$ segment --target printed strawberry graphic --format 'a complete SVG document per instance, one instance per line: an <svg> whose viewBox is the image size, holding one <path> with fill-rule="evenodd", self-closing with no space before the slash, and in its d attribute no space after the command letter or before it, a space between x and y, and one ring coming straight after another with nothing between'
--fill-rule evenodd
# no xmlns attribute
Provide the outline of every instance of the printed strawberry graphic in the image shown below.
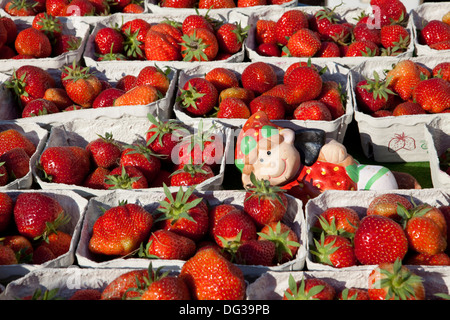
<svg viewBox="0 0 450 320"><path fill-rule="evenodd" d="M404 150L411 151L416 149L416 143L414 138L408 136L403 132L400 134L394 134L394 137L389 141L388 146L388 151L391 152L397 152L401 150Z"/></svg>

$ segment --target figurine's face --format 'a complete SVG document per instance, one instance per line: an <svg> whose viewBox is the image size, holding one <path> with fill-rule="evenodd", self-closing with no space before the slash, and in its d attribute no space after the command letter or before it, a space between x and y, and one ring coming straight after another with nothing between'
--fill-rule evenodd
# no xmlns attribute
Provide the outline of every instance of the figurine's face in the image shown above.
<svg viewBox="0 0 450 320"><path fill-rule="evenodd" d="M269 181L271 185L281 185L289 181L294 178L298 171L300 166L300 155L294 145L295 133L289 129L282 129L280 133L269 138L260 140L258 144L257 156L253 163L253 172L258 180L264 179Z"/></svg>

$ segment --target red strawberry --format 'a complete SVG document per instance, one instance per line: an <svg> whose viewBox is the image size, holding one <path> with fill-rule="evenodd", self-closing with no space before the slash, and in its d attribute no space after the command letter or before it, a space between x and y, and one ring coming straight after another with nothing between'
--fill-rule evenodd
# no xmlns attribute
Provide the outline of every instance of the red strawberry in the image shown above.
<svg viewBox="0 0 450 320"><path fill-rule="evenodd" d="M319 101L315 100L306 101L301 103L294 111L294 115L295 119L300 120L311 120L330 121L333 119L331 113L328 108L325 104Z"/></svg>
<svg viewBox="0 0 450 320"><path fill-rule="evenodd" d="M144 45L145 58L148 60L163 61L174 61L181 60L181 49L180 44L175 41L170 35L161 33L150 29L146 35Z"/></svg>
<svg viewBox="0 0 450 320"><path fill-rule="evenodd" d="M198 8L201 9L208 9L212 8L216 9L225 8L235 8L236 6L235 2L232 0L200 0L198 4Z"/></svg>
<svg viewBox="0 0 450 320"><path fill-rule="evenodd" d="M279 98L283 100L284 101L285 111L285 117L291 116L293 112L293 111L297 105L288 104L287 101L287 97L289 89L288 86L283 83L277 85L268 91L267 91L262 95L267 95Z"/></svg>
<svg viewBox="0 0 450 320"><path fill-rule="evenodd" d="M283 45L287 45L288 39L292 37L297 31L304 28L308 28L308 22L307 15L301 10L288 10L277 20L276 25L276 35L277 43Z"/></svg>
<svg viewBox="0 0 450 320"><path fill-rule="evenodd" d="M42 171L43 179L56 183L60 183L81 185L90 170L89 161L89 157L85 149L77 146L55 146L46 148L41 155L38 166Z"/></svg>
<svg viewBox="0 0 450 320"><path fill-rule="evenodd" d="M11 181L25 177L30 171L30 158L24 149L18 147L10 150L6 152L0 156L0 163L5 163L3 164L7 171L8 180Z"/></svg>
<svg viewBox="0 0 450 320"><path fill-rule="evenodd" d="M319 73L314 67L298 67L292 70L284 80L284 84L288 86L288 92L286 98L286 102L290 105L298 105L303 102L316 99L319 95L322 90L323 81Z"/></svg>
<svg viewBox="0 0 450 320"><path fill-rule="evenodd" d="M353 35L355 40L358 41L370 41L378 45L381 45L381 38L380 29L376 28L373 28L372 26L365 23L359 23L354 27L353 31Z"/></svg>
<svg viewBox="0 0 450 320"><path fill-rule="evenodd" d="M235 87L239 87L239 81L237 76L232 70L221 67L217 67L209 71L205 74L205 79L213 84L219 93L225 89Z"/></svg>
<svg viewBox="0 0 450 320"><path fill-rule="evenodd" d="M245 119L250 118L251 112L247 105L242 100L237 98L230 97L222 100L219 105L217 114L217 118L224 118L229 119L234 118Z"/></svg>
<svg viewBox="0 0 450 320"><path fill-rule="evenodd" d="M179 276L186 282L190 290L192 297L197 300L243 300L245 296L245 290L246 286L242 270L222 256L216 249L208 248L198 252L183 265Z"/></svg>
<svg viewBox="0 0 450 320"><path fill-rule="evenodd" d="M194 4L194 1L190 0L162 0L160 3L161 7L180 8L193 8Z"/></svg>
<svg viewBox="0 0 450 320"><path fill-rule="evenodd" d="M284 293L283 300L333 300L336 294L335 289L327 282L319 278L303 278L299 281L295 281L291 274L289 277L289 286Z"/></svg>
<svg viewBox="0 0 450 320"><path fill-rule="evenodd" d="M35 99L26 104L22 111L21 117L24 118L45 115L50 114L57 113L60 111L59 109L54 102L41 98L37 99Z"/></svg>
<svg viewBox="0 0 450 320"><path fill-rule="evenodd" d="M275 72L272 66L266 63L262 62L253 62L244 69L241 76L241 80L243 88L253 91L255 95L259 95L273 88L277 83L277 77Z"/></svg>
<svg viewBox="0 0 450 320"><path fill-rule="evenodd" d="M259 55L264 56L280 57L281 56L281 52L279 48L276 44L265 43L261 43L256 49L256 51Z"/></svg>
<svg viewBox="0 0 450 320"><path fill-rule="evenodd" d="M410 43L410 37L409 33L406 28L400 25L387 25L382 27L380 32L381 40L381 45L387 49L392 49L389 51L389 55L393 55L401 53L407 50Z"/></svg>
<svg viewBox="0 0 450 320"><path fill-rule="evenodd" d="M59 18L49 15L45 12L42 12L35 15L32 22L32 27L43 32L52 40L60 36L61 36L63 24Z"/></svg>
<svg viewBox="0 0 450 320"><path fill-rule="evenodd" d="M406 101L408 102L403 102L397 105L392 111L392 115L395 116L409 115L422 114L426 114L426 111L417 103Z"/></svg>
<svg viewBox="0 0 450 320"><path fill-rule="evenodd" d="M137 77L133 75L126 75L121 78L118 81L115 86L117 89L125 91L125 92L130 90L131 89L135 86L135 82Z"/></svg>
<svg viewBox="0 0 450 320"><path fill-rule="evenodd" d="M251 180L253 186L247 188L244 203L244 211L249 215L250 215L257 225L261 227L269 223L281 221L287 210L288 201L283 189L274 186L270 186L269 180L257 180L252 173Z"/></svg>
<svg viewBox="0 0 450 320"><path fill-rule="evenodd" d="M258 111L263 111L267 114L268 118L272 120L283 119L285 118L285 101L280 98L268 95L262 95L252 100L249 106L252 114Z"/></svg>
<svg viewBox="0 0 450 320"><path fill-rule="evenodd" d="M43 99L53 102L57 107L60 111L61 111L70 106L74 103L73 102L68 96L64 88L50 88L46 90L44 94Z"/></svg>
<svg viewBox="0 0 450 320"><path fill-rule="evenodd" d="M196 245L194 241L189 238L180 235L168 230L159 229L153 232L150 237L146 249L146 255L148 255L162 259L176 260L186 260L193 256L196 250Z"/></svg>
<svg viewBox="0 0 450 320"><path fill-rule="evenodd" d="M267 0L238 0L237 3L237 7L241 8L246 7L260 6L264 6L267 5Z"/></svg>
<svg viewBox="0 0 450 320"><path fill-rule="evenodd" d="M97 289L78 289L72 294L68 300L82 300L87 301L100 300L101 298L101 291Z"/></svg>
<svg viewBox="0 0 450 320"><path fill-rule="evenodd" d="M315 53L315 57L329 57L327 58L335 57L339 57L341 56L341 52L339 46L339 45L334 42L326 41L322 41L319 50Z"/></svg>
<svg viewBox="0 0 450 320"><path fill-rule="evenodd" d="M92 103L92 108L99 108L110 107L114 106L114 101L125 93L125 91L120 89L114 88L110 88L100 92L96 97Z"/></svg>
<svg viewBox="0 0 450 320"><path fill-rule="evenodd" d="M92 253L104 255L118 255L123 256L128 254L139 248L140 244L149 237L153 222L153 216L140 205L130 203L122 202L118 205L106 210L95 222L93 228L91 237L89 241L89 249Z"/></svg>
<svg viewBox="0 0 450 320"><path fill-rule="evenodd" d="M201 165L187 164L181 164L175 167L175 171L171 175L170 186L194 186L203 182L213 177L214 177L214 173L209 165L205 164Z"/></svg>
<svg viewBox="0 0 450 320"><path fill-rule="evenodd" d="M402 60L397 63L386 75L386 79L389 79L389 83L388 86L391 90L399 95L399 97L406 101L412 98L413 91L416 86L421 82L421 75L420 70L417 65L413 61L409 60Z"/></svg>
<svg viewBox="0 0 450 320"><path fill-rule="evenodd" d="M12 129L7 129L0 132L0 155L16 147L23 148L30 157L36 152L36 147L32 141L25 135L20 131L16 129L10 128Z"/></svg>
<svg viewBox="0 0 450 320"><path fill-rule="evenodd" d="M256 226L250 216L241 211L232 211L220 218L212 230L212 234L215 241L220 247L226 249L226 252L235 253L239 246L247 241L257 239L257 231Z"/></svg>
<svg viewBox="0 0 450 320"><path fill-rule="evenodd" d="M134 86L149 85L154 87L163 95L165 95L169 88L170 82L168 75L172 70L168 67L165 72L159 68L155 66L147 66L142 68L136 78Z"/></svg>
<svg viewBox="0 0 450 320"><path fill-rule="evenodd" d="M332 24L325 29L321 35L321 39L327 41L331 41L340 44L345 44L350 43L352 30L347 26L343 24L339 23L335 24Z"/></svg>
<svg viewBox="0 0 450 320"><path fill-rule="evenodd" d="M67 94L73 102L85 108L92 107L92 103L102 90L102 85L99 79L88 69L78 72L79 68L74 61L73 68L66 68L68 75L61 80L66 81L63 87L65 87Z"/></svg>
<svg viewBox="0 0 450 320"><path fill-rule="evenodd" d="M181 107L183 108L190 114L197 116L205 115L211 111L217 102L218 98L218 92L212 83L203 78L198 77L196 78L192 78L186 82L180 90L180 94L177 100L181 103Z"/></svg>
<svg viewBox="0 0 450 320"><path fill-rule="evenodd" d="M319 95L316 99L326 105L330 112L333 120L338 118L344 115L346 111L345 108L346 95L340 84L335 81L323 81L321 93Z"/></svg>
<svg viewBox="0 0 450 320"><path fill-rule="evenodd" d="M234 24L236 23L225 23L220 26L216 32L216 36L219 46L220 51L227 53L234 54L241 50L245 39L247 37L247 33L248 27L244 28L241 27L240 23Z"/></svg>
<svg viewBox="0 0 450 320"><path fill-rule="evenodd" d="M63 10L69 2L66 0L50 0L46 1L46 10L47 14L54 16L62 16L63 14Z"/></svg>
<svg viewBox="0 0 450 320"><path fill-rule="evenodd" d="M88 0L94 7L94 15L99 16L103 16L111 14L111 8L109 4L106 0Z"/></svg>
<svg viewBox="0 0 450 320"><path fill-rule="evenodd" d="M139 269L125 272L121 275L116 278L108 284L102 291L101 300L121 300L134 299L138 298L142 295L142 291L146 288L148 281L153 275L153 270L150 268L146 269Z"/></svg>
<svg viewBox="0 0 450 320"><path fill-rule="evenodd" d="M135 105L145 106L149 105L157 101L162 97L160 93L154 86L148 85L140 85L134 87L128 91L121 95L115 99L113 105L116 106L137 106Z"/></svg>
<svg viewBox="0 0 450 320"><path fill-rule="evenodd" d="M3 238L2 242L4 246L9 246L14 252L16 256L18 263L30 263L31 261L34 250L32 243L32 241L25 237L21 235L10 235Z"/></svg>
<svg viewBox="0 0 450 320"><path fill-rule="evenodd" d="M438 63L432 70L432 76L435 77L440 77L447 81L450 80L450 62L440 62L442 63Z"/></svg>
<svg viewBox="0 0 450 320"><path fill-rule="evenodd" d="M255 97L254 91L240 87L232 87L234 88L229 88L222 91L219 96L219 103L225 99L226 98L231 97L241 99L247 106Z"/></svg>
<svg viewBox="0 0 450 320"><path fill-rule="evenodd" d="M37 192L31 192L29 193L23 193L19 194L15 201L14 208L14 220L20 234L30 239L46 239L52 230L56 230L64 224L67 223L71 216L67 216L63 208L57 200L45 194Z"/></svg>
<svg viewBox="0 0 450 320"><path fill-rule="evenodd" d="M403 259L408 250L408 241L405 233L400 225L392 219L378 215L370 215L364 217L355 233L354 242L355 253L357 258L360 263L365 265L382 263L386 262L391 263L398 259Z"/></svg>
<svg viewBox="0 0 450 320"><path fill-rule="evenodd" d="M392 219L400 222L400 217L397 212L398 204L402 204L401 205L408 210L413 209L413 204L404 196L398 194L392 193L386 193L375 197L370 202L365 214L369 215L381 215Z"/></svg>
<svg viewBox="0 0 450 320"><path fill-rule="evenodd" d="M374 43L371 41L354 41L349 45L345 55L347 57L362 57L360 56L368 57L379 56L380 54L380 50L378 46Z"/></svg>
<svg viewBox="0 0 450 320"><path fill-rule="evenodd" d="M72 240L72 236L68 233L58 230L58 231L50 233L47 240L43 241L38 245L40 246L44 246L50 249L53 254L57 257L58 257L69 252Z"/></svg>
<svg viewBox="0 0 450 320"><path fill-rule="evenodd" d="M210 235L213 235L213 230L217 224L217 223L222 217L231 212L240 211L240 209L234 205L232 204L223 203L218 205L217 205L210 208L209 213L209 231Z"/></svg>
<svg viewBox="0 0 450 320"><path fill-rule="evenodd" d="M15 253L12 249L11 247L0 244L0 266L3 265L11 265L18 264L18 262Z"/></svg>
<svg viewBox="0 0 450 320"><path fill-rule="evenodd" d="M318 33L322 33L332 24L340 22L335 12L335 10L339 5L335 7L330 9L331 8L326 8L326 7L315 12L309 19L309 24L310 28L314 31L317 31Z"/></svg>
<svg viewBox="0 0 450 320"><path fill-rule="evenodd" d="M89 188L103 190L107 190L108 188L107 184L105 182L110 174L110 170L102 167L96 167L93 172L89 174L88 175L83 182L82 186Z"/></svg>
<svg viewBox="0 0 450 320"><path fill-rule="evenodd" d="M314 226L325 233L327 235L341 235L348 236L352 237L358 228L360 223L360 219L357 213L354 209L347 207L329 207L319 215L317 220Z"/></svg>
<svg viewBox="0 0 450 320"><path fill-rule="evenodd" d="M277 43L276 28L276 22L271 20L259 19L256 23L255 36L256 42L259 44L272 44L276 45Z"/></svg>
<svg viewBox="0 0 450 320"><path fill-rule="evenodd" d="M255 240L246 241L240 245L236 252L236 263L246 265L255 265L270 266L274 265L275 254L276 252L276 248L275 244L271 241L267 240Z"/></svg>
<svg viewBox="0 0 450 320"><path fill-rule="evenodd" d="M219 44L215 34L211 31L207 29L203 28L194 28L196 29L191 29L186 33L182 36L181 50L181 54L183 58L183 61L211 61L215 59L219 50Z"/></svg>
<svg viewBox="0 0 450 320"><path fill-rule="evenodd" d="M183 34L181 30L181 27L179 23L174 21L168 20L166 20L162 22L151 26L150 30L169 35L175 39L177 43L181 43Z"/></svg>
<svg viewBox="0 0 450 320"><path fill-rule="evenodd" d="M95 12L95 8L94 6L90 1L86 0L73 0L62 9L61 14L63 16L93 16Z"/></svg>
<svg viewBox="0 0 450 320"><path fill-rule="evenodd" d="M445 40L447 41L444 41L430 45L430 48L436 50L446 50L450 49L450 40Z"/></svg>
<svg viewBox="0 0 450 320"><path fill-rule="evenodd" d="M413 99L426 111L430 113L440 113L445 110L450 108L450 83L442 78L433 78L421 81L417 84L412 93Z"/></svg>
<svg viewBox="0 0 450 320"><path fill-rule="evenodd" d="M370 300L367 290L365 289L350 287L351 288L346 288L339 292L338 296L338 300Z"/></svg>
<svg viewBox="0 0 450 320"><path fill-rule="evenodd" d="M149 184L157 175L161 168L161 161L158 156L151 151L148 147L139 143L132 145L126 145L123 150L119 161L120 165L125 166L131 166L136 168L140 170L145 177Z"/></svg>
<svg viewBox="0 0 450 320"><path fill-rule="evenodd" d="M425 300L425 289L423 283L423 279L415 274L406 267L402 265L401 260L399 258L394 262L390 262L381 263L369 274L368 283L368 293L371 300Z"/></svg>
<svg viewBox="0 0 450 320"><path fill-rule="evenodd" d="M160 204L157 210L157 218L158 226L162 229L168 230L187 237L195 241L200 240L208 231L209 226L208 215L208 210L203 199L193 194L194 188L191 187L185 191L181 188L176 192L172 193L165 185L164 190L166 197Z"/></svg>
<svg viewBox="0 0 450 320"><path fill-rule="evenodd" d="M406 8L402 1L398 0L387 0L382 2L379 6L380 24L382 26L392 24L398 24L403 23L408 20L408 13ZM376 12L374 9L374 15Z"/></svg>
<svg viewBox="0 0 450 320"><path fill-rule="evenodd" d="M315 55L321 47L321 41L315 33L309 29L304 28L299 30L290 37L288 42L286 46L289 52L290 56L297 57L311 57Z"/></svg>
<svg viewBox="0 0 450 320"><path fill-rule="evenodd" d="M98 167L109 168L109 169L118 165L120 160L121 152L121 147L115 140L112 133L107 132L104 136L98 135L98 138L89 142L86 147L86 149L93 164Z"/></svg>
<svg viewBox="0 0 450 320"><path fill-rule="evenodd" d="M325 235L325 233L321 233L320 241L314 238L314 247L310 249L310 253L314 256L316 262L332 266L336 268L342 268L354 266L358 263L357 262L353 247L349 239L345 237L337 235Z"/></svg>
<svg viewBox="0 0 450 320"><path fill-rule="evenodd" d="M151 24L145 20L140 18L136 18L126 22L122 24L120 28L125 40L123 44L124 46L125 56L129 59L144 60L146 53L147 32L151 29Z"/></svg>
<svg viewBox="0 0 450 320"><path fill-rule="evenodd" d="M153 278L149 279L150 283L145 291L141 294L140 300L190 300L191 296L190 295L189 289L184 281L180 277L163 274L164 275L159 275L157 271L153 273Z"/></svg>
<svg viewBox="0 0 450 320"><path fill-rule="evenodd" d="M118 29L111 27L106 27L99 30L96 34L94 38L94 49L96 54L101 55L112 53L124 53L124 38L122 34Z"/></svg>
<svg viewBox="0 0 450 320"><path fill-rule="evenodd" d="M293 259L297 253L300 246L299 239L296 233L287 225L279 221L280 222L272 222L265 225L258 233L258 240L268 240L274 243L276 252L275 261L278 263L284 263Z"/></svg>
<svg viewBox="0 0 450 320"><path fill-rule="evenodd" d="M358 107L361 111L369 114L383 109L388 109L393 101L394 93L390 88L392 79L388 77L388 80L381 80L378 74L375 70L373 74L373 79L367 78L358 82L357 81L355 92Z"/></svg>
<svg viewBox="0 0 450 320"><path fill-rule="evenodd" d="M105 177L104 183L107 189L139 189L148 188L148 182L142 171L138 168L133 166L128 166L121 165L109 171L111 172Z"/></svg>
<svg viewBox="0 0 450 320"><path fill-rule="evenodd" d="M33 3L27 1L15 0L10 0L12 1L7 1L4 8L5 11L12 16L32 16L36 15L36 10L35 12Z"/></svg>
<svg viewBox="0 0 450 320"><path fill-rule="evenodd" d="M207 29L212 32L214 31L213 25L210 23L208 15L204 16L199 14L194 14L187 16L183 21L182 26L181 26L183 34L188 34L191 30L201 28Z"/></svg>
<svg viewBox="0 0 450 320"><path fill-rule="evenodd" d="M8 193L2 192L0 192L0 231L2 232L6 230L9 226L13 218L13 208L14 204L13 200Z"/></svg>
<svg viewBox="0 0 450 320"><path fill-rule="evenodd" d="M419 41L421 44L430 46L438 43L443 42L450 40L450 26L439 20L430 20L422 29L419 34Z"/></svg>

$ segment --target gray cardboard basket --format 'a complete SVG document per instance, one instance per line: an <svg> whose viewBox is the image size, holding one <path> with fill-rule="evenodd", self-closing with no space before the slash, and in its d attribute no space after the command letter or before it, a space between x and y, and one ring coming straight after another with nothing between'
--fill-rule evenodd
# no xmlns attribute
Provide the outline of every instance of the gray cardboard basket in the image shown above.
<svg viewBox="0 0 450 320"><path fill-rule="evenodd" d="M421 162L428 161L428 147L424 137L424 124L430 123L433 119L437 118L450 119L450 114L446 113L434 114L398 116L393 116L376 118L364 113L358 109L354 90L357 83L367 77L373 77L373 72L376 70L382 79L384 70L392 68L392 65L398 62L398 59L392 58L383 62L377 61L367 61L351 69L349 73L349 85L351 86L352 104L354 107L354 118L358 125L360 136L362 149L366 157L371 158L378 162ZM417 62L431 69L439 63L448 60L442 56L434 56L431 57L404 58ZM405 145L400 144L401 148L397 146L399 141L406 142Z"/></svg>
<svg viewBox="0 0 450 320"><path fill-rule="evenodd" d="M77 248L76 255L78 263L81 267L90 268L139 268L148 266L150 260L143 258L115 258L110 260L100 261L96 261L94 256L89 252L88 245L95 222L102 213L100 207L109 208L117 205L120 200L127 199L129 203L136 203L141 205L151 213L158 207L160 201L165 198L164 192L144 192L138 193L125 190L117 190L104 195L90 199L86 213L81 233L80 241ZM238 265L246 276L258 276L266 271L300 270L304 267L305 255L305 245L306 237L302 204L298 199L288 196L288 210L282 221L292 228L299 238L300 246L294 259L283 264L271 267L244 265ZM221 203L230 203L242 208L245 197L245 191L241 190L228 190L226 191L211 191L197 192L196 194L206 200L210 206L217 205ZM166 267L175 270L179 270L186 261L178 260L157 259L152 261L153 267Z"/></svg>
<svg viewBox="0 0 450 320"><path fill-rule="evenodd" d="M33 193L38 192L49 196L57 200L64 209L65 213L71 218L68 223L61 227L61 231L66 232L72 235L72 239L69 250L68 252L54 259L42 264L24 264L4 265L0 266L0 280L7 282L23 276L31 271L46 268L65 268L74 264L75 260L75 250L79 241L82 223L88 202L87 200L74 192L70 190L6 190L2 192L6 192L14 201L20 193Z"/></svg>
<svg viewBox="0 0 450 320"><path fill-rule="evenodd" d="M257 21L262 19L276 21L287 11L292 10L299 10L311 15L324 8L319 6L302 6L304 7L288 8L272 8L269 10L259 10L252 13L249 19L248 25L250 26L248 36L245 42L245 46L248 57L252 61L274 62L279 61L307 61L309 57L268 57L259 55L256 51L257 46L256 37L256 25ZM329 58L311 57L311 61L314 63L332 62L341 64L351 68L367 60L374 61L383 61L388 57L378 56L373 57L341 57ZM351 23L356 23L354 19L358 17L363 13L372 13L370 8L363 9L363 8L344 6L339 7L335 8L335 13L341 18ZM415 35L412 26L412 19L409 18L407 28L410 33L411 41L407 50L397 56L399 58L412 57L414 52L414 43Z"/></svg>
<svg viewBox="0 0 450 320"><path fill-rule="evenodd" d="M348 125L352 120L353 115L352 106L349 104L351 99L347 99L346 109L346 113L342 116L332 121L314 121L292 120L274 120L273 122L280 126L294 129L305 128L317 128L325 131L328 138L332 138L340 142L343 141ZM241 74L250 63L225 64L219 64L212 66L198 66L180 71L178 83L180 89L190 79L194 77L204 77L205 73L216 67L223 67L232 70L237 74L239 80ZM347 89L347 77L348 69L338 64L330 62L326 63L313 63L320 68L327 67L327 71L322 75L322 79L327 80L333 80L342 84L342 88ZM274 69L278 77L278 83L282 83L283 76L288 67L296 61L268 62ZM204 118L205 121L218 121L234 128L241 128L245 123L247 119L232 119ZM174 107L175 116L182 121L189 121L196 118L189 115L182 110L179 102L175 102ZM178 96L179 90L176 95Z"/></svg>

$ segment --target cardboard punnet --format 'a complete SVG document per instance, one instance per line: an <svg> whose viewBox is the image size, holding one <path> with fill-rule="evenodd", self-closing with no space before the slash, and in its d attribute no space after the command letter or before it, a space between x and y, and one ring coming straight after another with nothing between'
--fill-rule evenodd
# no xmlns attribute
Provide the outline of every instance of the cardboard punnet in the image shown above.
<svg viewBox="0 0 450 320"><path fill-rule="evenodd" d="M84 53L84 60L87 66L94 67L101 71L118 68L126 68L137 64L141 66L158 64L162 66L167 66L178 69L186 68L200 64L215 64L219 61L207 61L203 62L193 61L189 62L181 61L161 61L139 60L105 61L97 61L95 53L94 42L95 36L99 30L108 26L116 24L120 26L124 23L136 19L141 19L146 21L153 25L161 22L169 18L174 21L182 23L189 13L182 13L170 16L162 13L153 13L151 14L118 14L111 16L97 24L91 32L87 41ZM212 12L208 15L214 19L224 22L232 22L236 23L240 22L242 27L246 27L247 23L248 17L239 12L229 11L218 13ZM220 62L240 62L244 60L245 52L244 45L241 50L225 60Z"/></svg>
<svg viewBox="0 0 450 320"><path fill-rule="evenodd" d="M380 79L384 79L385 70L389 70L401 59L391 59L382 62L370 61L364 62L358 66L350 69L348 82L351 87L351 98L354 109L354 118L358 125L362 149L366 157L371 158L378 162L419 162L428 161L428 147L424 137L423 125L431 122L434 118L450 119L450 114L446 113L417 115L393 116L377 118L371 116L359 110L356 100L355 92L355 88L358 82L365 79L363 77L373 78L373 72L375 71L380 75ZM441 56L434 56L432 57L427 57L405 58L400 60L409 59L427 67L431 70L438 64L449 60L445 57Z"/></svg>
<svg viewBox="0 0 450 320"><path fill-rule="evenodd" d="M249 28L248 36L245 41L245 46L248 57L252 61L262 61L266 62L285 61L307 61L309 57L268 57L259 55L256 51L258 45L256 41L256 24L258 20L271 20L276 22L286 11L295 10L299 10L304 12L309 15L313 15L318 11L323 9L323 7L317 6L304 6L293 8L273 8L269 10L260 10L253 12L250 16L248 22ZM312 63L322 63L330 61L341 64L350 68L355 66L367 60L372 61L383 61L389 57L381 56L375 56L373 57L335 57L331 58L311 57ZM337 6L334 10L338 17L350 23L356 23L356 19L363 13L369 14L373 11L369 8L362 8L346 6ZM412 26L412 19L409 19L406 27L410 34L410 44L406 51L395 57L399 58L412 57L414 52L414 43L415 35Z"/></svg>
<svg viewBox="0 0 450 320"><path fill-rule="evenodd" d="M410 14L413 22L413 26L415 35L414 43L415 51L415 56L428 56L426 57L434 56L450 56L450 50L438 50L430 48L429 45L421 44L420 39L420 33L423 28L429 21L433 20L437 20L442 21L443 16L450 11L450 2L430 2L428 3L424 3L415 8L411 10Z"/></svg>
<svg viewBox="0 0 450 320"><path fill-rule="evenodd" d="M13 190L30 189L33 183L32 164L36 162L38 158L44 147L48 137L48 131L36 124L31 123L19 124L9 121L0 121L0 132L7 130L12 129L16 130L27 138L36 146L36 150L30 158L30 162L29 171L24 177L16 179L8 183L7 185L0 187L0 190Z"/></svg>
<svg viewBox="0 0 450 320"><path fill-rule="evenodd" d="M159 202L165 198L165 194L161 192L142 192L138 193L125 190L117 190L101 196L90 199L83 224L79 244L77 248L76 255L79 266L87 268L136 268L147 267L149 263L149 259L132 257L126 258L118 258L99 260L90 253L88 246L92 233L95 222L103 213L101 207L107 209L116 206L120 200L127 199L129 203L135 203L141 205L152 214L158 208ZM246 276L258 276L267 271L302 270L304 266L305 256L306 253L305 248L306 235L304 227L304 218L301 201L292 197L288 196L288 201L287 212L282 220L286 224L293 229L299 238L300 246L294 259L283 264L271 267L244 265L238 265ZM194 193L203 198L211 207L222 203L230 203L242 208L245 197L245 191L241 190L237 191L231 190L225 191L207 191ZM178 260L169 260L157 259L152 261L153 267L157 268L162 266L175 270L179 270L186 261Z"/></svg>
<svg viewBox="0 0 450 320"><path fill-rule="evenodd" d="M64 53L61 55L53 57L26 59L0 59L0 72L11 72L18 69L20 67L26 65L35 65L44 68L59 68L66 64L70 64L74 61L78 62L82 59L83 54L90 30L90 26L82 20L78 19L74 19L71 17L59 17L63 25L62 34L68 34L77 36L81 40L78 49ZM32 19L25 17L10 17L16 24L18 32L31 27L32 23Z"/></svg>
<svg viewBox="0 0 450 320"><path fill-rule="evenodd" d="M305 207L305 216L308 238L307 242L308 252L306 259L306 265L308 270L315 270L336 271L338 268L316 262L309 251L314 244L312 228L316 222L320 214L328 208L337 207L348 207L356 211L361 220L366 215L366 211L371 201L377 196L388 193L393 193L401 195L418 205L424 203L437 207L450 205L450 194L447 189L415 189L397 190L375 191L342 191L330 190L313 199L309 200ZM342 270L354 270L369 269L374 266L368 265L358 265L356 266L342 268ZM428 267L433 269L433 266Z"/></svg>
<svg viewBox="0 0 450 320"><path fill-rule="evenodd" d="M88 200L70 190L33 190L5 190L4 192L6 193L15 201L19 194L26 193L38 193L47 195L57 200L63 208L66 215L70 217L70 219L68 223L60 227L60 231L68 233L72 236L70 247L68 252L54 259L42 264L24 264L4 265L0 266L0 279L7 282L23 276L31 271L46 268L64 268L73 265L75 261L75 250L78 244L83 220L88 201Z"/></svg>
<svg viewBox="0 0 450 320"><path fill-rule="evenodd" d="M50 128L51 125L61 124L71 120L82 119L90 120L97 119L118 119L124 116L129 116L146 118L148 113L161 118L169 119L173 113L171 108L176 87L177 75L178 71L172 68L168 75L170 82L169 88L165 96L158 100L147 105L120 106L116 107L94 108L89 108L78 110L74 110L67 112L61 112L33 117L22 118L20 110L13 92L5 86L5 82L11 77L12 73L0 73L0 99L3 103L0 112L0 119L5 120L13 120L19 123L37 123L42 126L46 126ZM114 68L107 71L100 71L94 68L89 68L100 80L104 80L108 82L114 87L121 78L126 75L132 75L137 76L144 67L143 65L136 64L133 66L123 66ZM57 68L46 68L42 68L47 71L52 75L56 82L56 87L62 88L61 79L61 69ZM161 70L165 70L165 68L161 66ZM159 66L159 64L153 64L153 65Z"/></svg>
<svg viewBox="0 0 450 320"><path fill-rule="evenodd" d="M348 98L345 105L346 112L344 115L332 121L315 121L293 120L273 120L274 123L282 127L287 127L292 129L311 128L317 128L325 131L328 138L332 138L342 143L344 138L348 124L352 121L353 114L352 107ZM204 77L207 72L217 67L222 67L234 71L240 81L241 73L252 63L237 63L235 64L217 64L213 66L198 66L186 69L180 71L178 81L179 85L178 88L182 88L185 83L190 79L196 77ZM348 69L338 64L329 62L327 63L313 63L320 69L327 67L326 71L322 76L323 81L332 80L337 82L342 85L342 90L348 93L347 82L347 77ZM278 83L283 83L283 79L284 73L290 65L297 61L288 62L269 62L277 75L278 79ZM205 117L203 121L217 121L233 128L241 128L245 123L247 119L232 119L210 118ZM177 102L175 97L174 111L176 118L182 121L191 121L196 118L186 113L182 108L180 102ZM176 97L178 96L180 91L178 90Z"/></svg>
<svg viewBox="0 0 450 320"><path fill-rule="evenodd" d="M39 155L38 161L44 151L50 147L71 145L78 146L85 148L88 143L98 138L98 135L105 136L106 133L111 133L114 139L119 142L122 146L132 144L137 142L146 144L146 133L151 124L149 119L144 118L124 117L119 119L76 120L52 127L45 147ZM191 134L196 134L200 129L203 132L210 130L214 137L223 141L224 148L222 151L224 156L220 159L220 164L217 170L214 168L215 176L195 186L197 190L216 190L222 187L225 171L226 161L226 157L232 144L232 138L230 129L219 124L201 127L198 120L182 124ZM72 190L86 197L98 196L111 192L111 190L101 190L75 185L49 182L44 179L43 172L39 170L37 162L32 164L32 169L33 175L36 181L42 189L53 189ZM162 187L153 188L139 189L139 191L163 191ZM168 187L172 190L178 190L178 187ZM186 134L185 139L191 139L190 135Z"/></svg>
<svg viewBox="0 0 450 320"><path fill-rule="evenodd" d="M428 147L428 151L432 183L434 188L442 188L450 190L450 175L441 169L440 164L440 156L450 149L450 120L441 118L437 118L429 124L425 124L424 132L424 136Z"/></svg>

